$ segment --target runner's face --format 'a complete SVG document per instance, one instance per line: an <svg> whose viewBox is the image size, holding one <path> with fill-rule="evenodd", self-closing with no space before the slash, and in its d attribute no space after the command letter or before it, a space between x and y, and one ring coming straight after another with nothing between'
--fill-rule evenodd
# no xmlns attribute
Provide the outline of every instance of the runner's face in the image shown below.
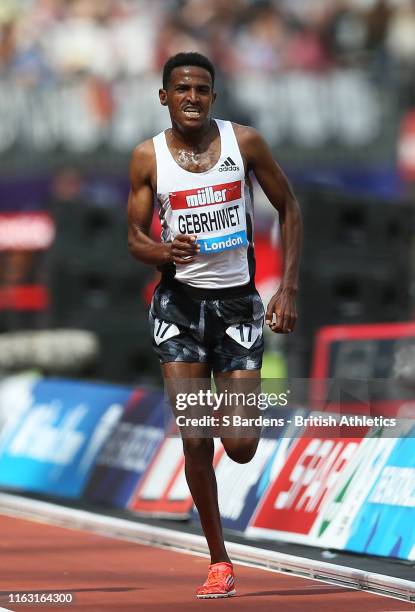
<svg viewBox="0 0 415 612"><path fill-rule="evenodd" d="M167 90L160 90L160 100L163 105L168 106L172 122L174 124L185 129L200 129L209 119L212 106L216 96L212 89L212 81L210 73L204 68L193 66L182 66L174 69L171 74Z"/></svg>

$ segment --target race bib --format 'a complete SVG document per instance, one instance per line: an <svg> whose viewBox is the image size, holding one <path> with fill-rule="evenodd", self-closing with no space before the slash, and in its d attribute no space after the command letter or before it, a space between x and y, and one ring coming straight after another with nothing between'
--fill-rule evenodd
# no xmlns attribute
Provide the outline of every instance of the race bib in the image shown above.
<svg viewBox="0 0 415 612"><path fill-rule="evenodd" d="M262 326L260 327L256 326L251 323L241 323L228 327L225 332L234 340L239 344L246 348L251 348L256 341L258 337L262 336Z"/></svg>
<svg viewBox="0 0 415 612"><path fill-rule="evenodd" d="M196 234L201 253L213 253L243 247L248 245L246 229L246 221L244 201L242 197L242 180L190 190L169 193L172 216L172 224L174 235L181 234Z"/></svg>
<svg viewBox="0 0 415 612"><path fill-rule="evenodd" d="M180 331L177 326L171 323L155 318L154 325L154 339L157 345L159 345L163 342L167 340L180 334Z"/></svg>

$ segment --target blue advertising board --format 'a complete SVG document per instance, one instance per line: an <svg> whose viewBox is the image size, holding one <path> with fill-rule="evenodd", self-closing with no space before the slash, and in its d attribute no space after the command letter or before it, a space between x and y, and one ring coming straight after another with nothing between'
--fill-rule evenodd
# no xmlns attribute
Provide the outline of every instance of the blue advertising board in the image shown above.
<svg viewBox="0 0 415 612"><path fill-rule="evenodd" d="M57 379L36 382L27 396L25 407L20 406L19 416L0 439L0 486L17 488L44 494L73 498L79 498L102 446L111 435L124 410L124 406L131 393L130 389L104 384L96 385Z"/></svg>
<svg viewBox="0 0 415 612"><path fill-rule="evenodd" d="M128 402L122 418L116 426L111 436L103 447L99 455L85 491L84 497L89 501L95 503L104 503L113 507L126 507L132 495L164 438L164 394L159 391L151 391L143 389L135 389Z"/></svg>
<svg viewBox="0 0 415 612"><path fill-rule="evenodd" d="M346 550L376 555L405 559L409 559L415 543L415 426L406 437L398 439L392 452L371 489L352 525L350 537L345 547Z"/></svg>

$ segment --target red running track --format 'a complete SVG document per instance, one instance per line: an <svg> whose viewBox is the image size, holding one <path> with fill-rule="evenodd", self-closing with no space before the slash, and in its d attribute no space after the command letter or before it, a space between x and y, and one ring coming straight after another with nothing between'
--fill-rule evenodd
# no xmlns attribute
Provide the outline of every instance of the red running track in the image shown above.
<svg viewBox="0 0 415 612"><path fill-rule="evenodd" d="M204 558L100 536L95 534L18 519L0 516L0 606L15 611L57 610L68 611L83 610L92 612L117 611L172 612L229 609L246 611L259 610L289 612L366 612L401 612L415 609L413 604L341 587L244 566L236 566L236 575L238 596L230 599L198 601L194 596L195 589L205 579L208 561ZM26 592L41 593L47 591L73 593L75 600L74 604L57 606L9 604L8 594Z"/></svg>

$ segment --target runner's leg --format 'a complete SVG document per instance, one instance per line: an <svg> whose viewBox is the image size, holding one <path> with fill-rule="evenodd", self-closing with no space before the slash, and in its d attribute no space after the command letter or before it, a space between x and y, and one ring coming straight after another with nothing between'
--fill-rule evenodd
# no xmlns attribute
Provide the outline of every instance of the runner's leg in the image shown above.
<svg viewBox="0 0 415 612"><path fill-rule="evenodd" d="M260 429L258 429L258 435L252 435L245 437L240 435L241 431L233 428L235 435L232 437L222 437L221 439L226 452L230 458L239 463L247 463L254 457L260 438ZM243 383L241 388L245 393L249 392L252 382L252 392L257 392L261 381L261 371L259 370L238 370L226 372L215 372L215 380L219 391L226 389L228 381L247 381L247 383ZM226 410L223 412L226 414Z"/></svg>
<svg viewBox="0 0 415 612"><path fill-rule="evenodd" d="M195 437L182 437L185 460L185 469L186 479L195 504L198 510L202 527L209 547L211 558L211 563L231 562L225 548L218 505L218 498L216 477L212 463L213 462L214 448L213 438ZM169 362L162 365L162 371L165 380L174 379L175 383L180 380L199 379L205 379L210 380L210 368L208 364L202 363Z"/></svg>

